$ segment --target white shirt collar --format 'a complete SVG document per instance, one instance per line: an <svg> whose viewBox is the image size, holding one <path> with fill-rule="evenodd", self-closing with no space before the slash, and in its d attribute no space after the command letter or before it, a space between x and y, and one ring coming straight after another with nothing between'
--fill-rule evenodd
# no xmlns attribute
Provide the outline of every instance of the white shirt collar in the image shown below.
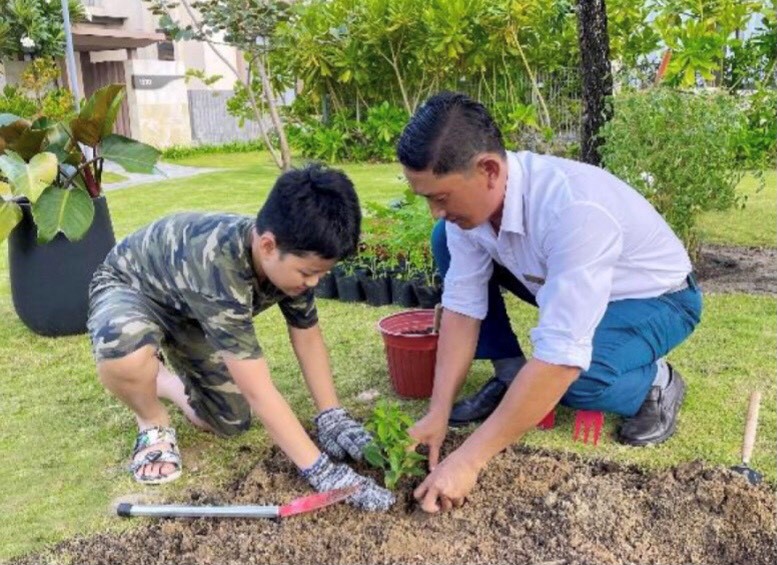
<svg viewBox="0 0 777 565"><path fill-rule="evenodd" d="M526 176L520 161L515 153L511 152L507 152L507 174L505 195L500 230L525 235L525 229L523 213L523 196L525 188Z"/></svg>

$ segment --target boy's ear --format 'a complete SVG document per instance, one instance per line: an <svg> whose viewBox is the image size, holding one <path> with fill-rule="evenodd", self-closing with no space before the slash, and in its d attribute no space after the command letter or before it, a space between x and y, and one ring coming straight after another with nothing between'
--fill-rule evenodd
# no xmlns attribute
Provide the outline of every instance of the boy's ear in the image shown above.
<svg viewBox="0 0 777 565"><path fill-rule="evenodd" d="M266 231L261 234L257 234L257 239L259 251L264 255L268 255L273 253L277 248L277 244L273 232Z"/></svg>

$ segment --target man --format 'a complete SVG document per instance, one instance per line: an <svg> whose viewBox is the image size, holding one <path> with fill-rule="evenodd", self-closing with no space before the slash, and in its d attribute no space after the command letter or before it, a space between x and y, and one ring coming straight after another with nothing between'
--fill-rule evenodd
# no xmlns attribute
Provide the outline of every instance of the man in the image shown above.
<svg viewBox="0 0 777 565"><path fill-rule="evenodd" d="M506 152L499 129L483 106L461 94L445 92L431 97L414 115L398 141L398 156L412 189L427 199L433 216L444 221L444 228L438 225L433 236L434 256L445 276L443 306L434 389L427 414L409 431L413 437L430 448L430 474L414 493L426 511L433 512L462 504L489 459L530 430L559 402L570 407L611 412L625 417L617 439L632 446L663 442L673 434L685 387L681 376L663 358L689 335L701 319L701 294L692 275L689 258L678 238L651 205L631 187L601 169L569 160L523 152ZM498 286L539 307L539 323L531 332L533 357L527 362L510 327ZM475 354L493 359L497 374L476 397L450 410ZM486 418L484 422L461 446L438 465L440 447L452 415L454 424Z"/></svg>

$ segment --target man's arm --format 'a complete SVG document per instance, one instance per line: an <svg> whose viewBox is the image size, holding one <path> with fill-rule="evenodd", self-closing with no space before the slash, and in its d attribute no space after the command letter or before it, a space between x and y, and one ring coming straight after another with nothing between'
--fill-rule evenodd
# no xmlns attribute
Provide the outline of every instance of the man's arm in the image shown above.
<svg viewBox="0 0 777 565"><path fill-rule="evenodd" d="M319 324L306 329L301 329L288 325L289 338L303 374L307 386L319 412L339 406L339 404L334 385L330 362Z"/></svg>
<svg viewBox="0 0 777 565"><path fill-rule="evenodd" d="M415 491L415 497L420 500L424 511L432 512L460 505L475 483L480 471L492 457L514 442L535 425L555 406L580 373L580 369L576 367L554 365L532 358L521 370L496 410L463 444L437 467Z"/></svg>
<svg viewBox="0 0 777 565"><path fill-rule="evenodd" d="M447 432L448 421L452 405L461 386L465 379L473 359L480 329L480 320L447 310L443 310L437 352L433 392L427 414L409 430L409 434L418 442L429 446L429 464L430 470L436 466L439 459L439 450Z"/></svg>
<svg viewBox="0 0 777 565"><path fill-rule="evenodd" d="M253 411L262 422L273 440L300 469L306 469L313 465L319 457L320 453L285 400L271 381L268 367L264 359L239 360L226 354L224 360L226 365L237 386L246 399Z"/></svg>

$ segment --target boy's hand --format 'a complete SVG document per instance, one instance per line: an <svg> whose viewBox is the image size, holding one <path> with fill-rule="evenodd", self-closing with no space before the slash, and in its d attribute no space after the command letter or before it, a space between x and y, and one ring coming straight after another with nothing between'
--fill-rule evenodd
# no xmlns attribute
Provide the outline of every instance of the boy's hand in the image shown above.
<svg viewBox="0 0 777 565"><path fill-rule="evenodd" d="M326 454L322 454L310 468L301 471L302 475L316 491L322 492L357 485L361 489L345 500L356 507L370 511L386 511L396 501L393 493L379 486L371 479L362 476L358 474L345 464L334 464Z"/></svg>
<svg viewBox="0 0 777 565"><path fill-rule="evenodd" d="M361 460L363 448L372 440L372 436L365 430L363 426L351 418L343 408L333 408L321 412L314 420L317 430L319 442L323 451L335 459L341 460L345 458L346 453L355 460Z"/></svg>

